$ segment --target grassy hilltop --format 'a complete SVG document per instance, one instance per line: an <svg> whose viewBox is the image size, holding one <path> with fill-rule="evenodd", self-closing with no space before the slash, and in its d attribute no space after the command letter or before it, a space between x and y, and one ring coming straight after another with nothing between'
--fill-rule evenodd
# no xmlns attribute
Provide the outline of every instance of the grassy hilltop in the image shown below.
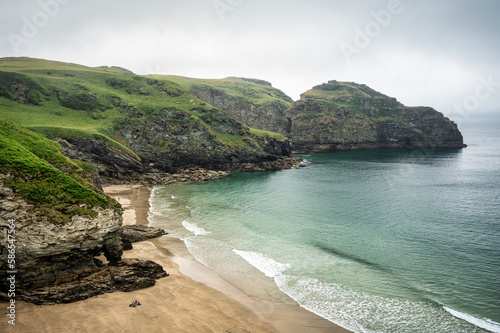
<svg viewBox="0 0 500 333"><path fill-rule="evenodd" d="M429 107L407 107L396 100L372 89L365 85L349 82L328 81L330 82L316 86L302 94L300 100L294 103L292 107L287 110L287 115L291 121L290 137L294 143L294 150L302 152L319 152L343 150L400 147L412 148L425 146L440 147L464 147L463 138L456 125L441 113Z"/></svg>
<svg viewBox="0 0 500 333"><path fill-rule="evenodd" d="M231 161L228 156L236 155L243 157L238 162L253 162L268 158L274 153L268 145L270 140L284 142L286 138L275 133L251 129L235 121L219 109L199 100L181 87L167 78L138 76L127 70L116 67L87 67L79 65L29 58L2 58L0 62L0 118L24 127L51 138L61 137L67 139L101 141L144 162L157 162L167 168L183 166L183 159L192 164L210 164L212 157L218 165ZM193 160L187 158L190 151L197 157Z"/></svg>
<svg viewBox="0 0 500 333"><path fill-rule="evenodd" d="M286 110L293 104L293 100L282 91L273 87L270 83L262 80L245 78L231 77L220 79L201 79L167 75L165 76L155 76L173 81L177 83L192 94L207 103L221 109L227 114L238 121L250 127L280 133L286 136L289 132L290 122L286 115Z"/></svg>
<svg viewBox="0 0 500 333"><path fill-rule="evenodd" d="M280 90L275 88L268 82L262 80L234 77L229 77L221 79L202 79L171 75L151 75L150 77L167 79L178 84L186 90L191 92L206 88L217 90L230 97L251 103L255 105L264 105L276 102L282 102L290 106L294 101Z"/></svg>

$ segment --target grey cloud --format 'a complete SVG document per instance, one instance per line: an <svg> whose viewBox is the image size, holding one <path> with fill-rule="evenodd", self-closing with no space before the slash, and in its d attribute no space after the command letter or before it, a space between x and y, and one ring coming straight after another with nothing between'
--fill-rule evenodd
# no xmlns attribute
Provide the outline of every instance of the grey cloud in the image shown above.
<svg viewBox="0 0 500 333"><path fill-rule="evenodd" d="M29 56L81 63L85 65L115 65L128 68L138 73L155 72L200 77L222 77L232 75L258 77L272 82L295 99L313 85L332 79L355 81L365 83L408 104L425 104L441 109L444 113L456 101L460 102L476 87L477 77L491 75L500 82L500 24L496 17L500 11L500 2L495 0L440 0L400 0L401 12L392 16L388 25L379 27L379 31L371 37L369 45L358 50L349 63L339 46L343 43L354 45L357 29L365 29L366 25L377 23L373 13L387 10L392 0L362 0L358 1L324 0L245 0L228 2L228 0L204 0L86 1L68 0L38 33L14 51L8 37L9 32L21 34L24 18L31 20L36 13L43 10L39 4L57 0L23 1L3 0L0 16L0 56ZM490 99L483 104L485 109L500 110L499 92L495 92ZM227 3L226 7L216 7L213 3Z"/></svg>

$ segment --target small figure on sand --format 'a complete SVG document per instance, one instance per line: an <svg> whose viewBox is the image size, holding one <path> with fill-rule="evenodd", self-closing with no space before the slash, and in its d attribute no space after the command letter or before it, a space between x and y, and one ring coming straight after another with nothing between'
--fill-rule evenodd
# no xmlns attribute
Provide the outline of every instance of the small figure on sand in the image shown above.
<svg viewBox="0 0 500 333"><path fill-rule="evenodd" d="M139 301L135 300L128 306L131 307L136 307L142 305Z"/></svg>

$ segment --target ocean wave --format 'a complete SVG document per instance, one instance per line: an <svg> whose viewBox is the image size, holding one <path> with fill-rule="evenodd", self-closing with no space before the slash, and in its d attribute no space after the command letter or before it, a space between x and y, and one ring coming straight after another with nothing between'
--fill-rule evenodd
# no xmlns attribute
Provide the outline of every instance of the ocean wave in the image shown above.
<svg viewBox="0 0 500 333"><path fill-rule="evenodd" d="M415 332L424 333L444 332L463 333L479 333L488 330L492 332L500 332L493 329L493 321L487 324L483 321L479 326L479 319L463 321L453 316L442 307L425 301L416 301L378 296L360 292L339 284L323 282L318 279L288 275L283 275L276 279L281 290L298 302L302 307L354 332L372 333L377 332L411 333Z"/></svg>
<svg viewBox="0 0 500 333"><path fill-rule="evenodd" d="M185 221L183 221L182 224L184 227L184 228L193 233L197 236L207 235L211 233L210 232L205 230L205 229L196 225L196 224Z"/></svg>
<svg viewBox="0 0 500 333"><path fill-rule="evenodd" d="M482 328L491 332L498 333L500 333L500 323L497 323L492 321L488 319L480 319L469 314L463 313L452 309L447 307L443 308L452 315L458 318L466 321L474 325Z"/></svg>
<svg viewBox="0 0 500 333"><path fill-rule="evenodd" d="M148 201L149 203L149 208L150 206L148 213L153 214L158 216L167 217L168 213L172 209L169 209L171 202L164 200L161 196L161 189L163 188L158 187L154 187L151 191Z"/></svg>
<svg viewBox="0 0 500 333"><path fill-rule="evenodd" d="M292 298L304 308L336 324L352 331L361 333L396 332L400 333L429 332L480 333L485 329L494 332L500 332L492 329L492 325L486 327L484 322L480 325L475 321L467 320L467 322L460 320L433 302L396 299L373 295L357 291L340 284L324 282L314 278L290 274L292 266L275 260L261 253L233 249L233 251L268 277L273 278L279 289Z"/></svg>
<svg viewBox="0 0 500 333"><path fill-rule="evenodd" d="M233 248L233 251L244 259L253 266L269 277L274 278L278 276L291 267L291 265L278 262L262 254L250 251L241 251Z"/></svg>

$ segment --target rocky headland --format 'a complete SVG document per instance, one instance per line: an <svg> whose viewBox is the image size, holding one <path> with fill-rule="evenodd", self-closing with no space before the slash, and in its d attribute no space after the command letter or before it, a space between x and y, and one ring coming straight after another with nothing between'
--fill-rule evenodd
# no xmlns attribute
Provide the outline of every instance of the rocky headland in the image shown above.
<svg viewBox="0 0 500 333"><path fill-rule="evenodd" d="M287 112L292 124L289 136L293 144L294 151L302 153L323 152L330 152L346 150L388 148L406 148L433 147L460 148L465 147L462 136L456 124L441 113L429 107L406 107L395 99L382 94L364 85L348 82L330 81L324 84L319 85L301 95L301 99L293 104Z"/></svg>

